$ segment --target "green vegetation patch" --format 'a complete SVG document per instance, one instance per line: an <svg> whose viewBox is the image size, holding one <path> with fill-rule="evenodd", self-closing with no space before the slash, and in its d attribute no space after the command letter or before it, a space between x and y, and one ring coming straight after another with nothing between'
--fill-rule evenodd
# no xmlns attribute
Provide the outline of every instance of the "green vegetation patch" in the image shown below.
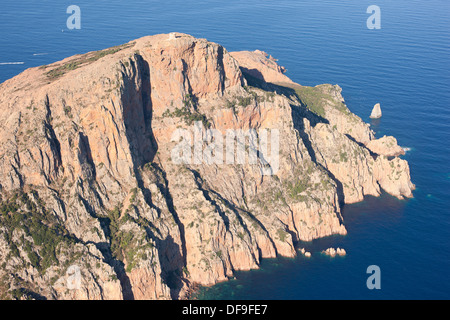
<svg viewBox="0 0 450 320"><path fill-rule="evenodd" d="M297 95L302 102L306 107L319 116L325 117L325 110L323 106L324 100L328 100L328 96L322 92L319 88L315 87L300 86L296 86L295 91Z"/></svg>
<svg viewBox="0 0 450 320"><path fill-rule="evenodd" d="M89 64L94 62L108 55L114 54L124 49L133 47L136 44L133 42L131 43L125 44L113 47L103 50L93 52L82 55L82 56L62 65L59 66L47 72L46 73L47 77L52 80L56 79L62 76L68 72L76 69L81 66ZM45 69L50 66L42 66L39 68Z"/></svg>
<svg viewBox="0 0 450 320"><path fill-rule="evenodd" d="M300 195L312 187L307 179L300 179L294 182L288 182L286 187L292 199L303 201L305 200L305 196Z"/></svg>
<svg viewBox="0 0 450 320"><path fill-rule="evenodd" d="M307 108L319 116L324 117L326 114L324 106L327 101L331 102L331 106L332 106L337 110L347 115L352 114L343 102L335 102L330 95L331 93L323 92L326 90L326 86L324 90L324 85L320 85L315 87L301 86L297 86L291 87L294 89L297 96Z"/></svg>
<svg viewBox="0 0 450 320"><path fill-rule="evenodd" d="M347 152L343 151L340 151L339 156L340 158L340 162L348 162L348 156Z"/></svg>
<svg viewBox="0 0 450 320"><path fill-rule="evenodd" d="M136 266L139 261L148 259L149 258L145 252L148 249L153 248L153 243L147 238L130 230L131 231L124 231L121 227L129 221L136 223L140 228L146 222L142 221L137 221L126 213L120 218L121 206L117 206L108 213L109 223L109 233L111 253L117 259L123 262L126 261L126 271L129 272ZM136 194L132 189L132 197Z"/></svg>
<svg viewBox="0 0 450 320"><path fill-rule="evenodd" d="M180 108L176 108L172 113L167 108L162 115L164 117L172 117L182 118L185 123L189 126L193 124L194 122L201 121L204 127L209 128L211 127L211 123L205 115L197 111L195 99L191 94L187 94L183 100L184 107Z"/></svg>
<svg viewBox="0 0 450 320"><path fill-rule="evenodd" d="M60 225L55 216L47 212L41 200L37 197L37 193L32 191L34 198L38 199L37 204L31 200L28 194L19 190L6 200L1 202L0 207L0 224L7 229L4 235L7 241L10 245L10 255L20 258L19 246L27 255L32 266L42 272L51 266L60 264L57 258L57 251L60 244L73 245L77 242L71 237L67 230ZM15 230L22 230L27 237L22 236L17 242L13 242L13 234ZM28 239L32 237L32 242Z"/></svg>
<svg viewBox="0 0 450 320"><path fill-rule="evenodd" d="M281 242L285 242L286 238L288 237L289 233L282 229L278 229L277 232L278 238L279 238Z"/></svg>

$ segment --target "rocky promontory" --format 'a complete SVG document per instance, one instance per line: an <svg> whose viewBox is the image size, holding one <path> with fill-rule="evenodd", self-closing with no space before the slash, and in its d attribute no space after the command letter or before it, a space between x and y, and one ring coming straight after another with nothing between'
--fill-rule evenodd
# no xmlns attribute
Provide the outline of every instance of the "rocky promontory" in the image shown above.
<svg viewBox="0 0 450 320"><path fill-rule="evenodd" d="M261 51L230 53L221 45L184 34L175 33L144 37L116 47L74 56L48 65L28 69L0 85L0 258L0 294L2 298L63 299L181 299L193 285L210 285L232 278L234 271L256 269L263 258L296 255L295 243L347 232L341 213L341 204L361 201L365 195L379 196L383 191L401 199L411 197L414 186L411 182L408 163L399 157L396 139L386 138L379 142L370 127L348 109L337 85L302 86L291 81L274 59ZM178 129L191 130L195 123L202 123L203 133L208 127L224 134L229 130L279 130L279 167L274 174L263 174L269 164L253 163L175 163L172 153L177 144L172 137Z"/></svg>

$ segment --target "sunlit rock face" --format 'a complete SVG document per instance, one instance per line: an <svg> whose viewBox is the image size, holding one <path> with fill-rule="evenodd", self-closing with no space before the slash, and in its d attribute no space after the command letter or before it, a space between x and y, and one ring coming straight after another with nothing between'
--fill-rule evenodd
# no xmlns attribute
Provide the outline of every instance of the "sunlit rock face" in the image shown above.
<svg viewBox="0 0 450 320"><path fill-rule="evenodd" d="M399 157L397 141L391 137L376 140L370 127L349 111L337 85L302 86L292 82L273 58L261 51L230 53L220 45L184 34L174 33L144 37L120 46L76 56L48 65L29 69L0 85L0 173L1 213L0 234L1 279L0 290L4 298L91 299L178 299L184 297L193 284L209 285L226 280L237 270L256 269L263 258L296 255L295 243L335 234L347 234L340 211L340 204L361 201L365 195L379 195L382 189L398 198L411 197L414 186L411 182L408 163ZM190 136L196 124L200 124L202 136L213 129L225 136L230 130L279 132L277 171L268 163L174 163L173 152L179 141L172 138L180 128ZM208 140L202 138L200 148L207 148Z"/></svg>

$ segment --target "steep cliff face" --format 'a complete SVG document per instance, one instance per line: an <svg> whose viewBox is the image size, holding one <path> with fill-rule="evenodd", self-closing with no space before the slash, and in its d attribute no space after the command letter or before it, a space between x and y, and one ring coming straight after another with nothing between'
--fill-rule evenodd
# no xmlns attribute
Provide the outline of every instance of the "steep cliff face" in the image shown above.
<svg viewBox="0 0 450 320"><path fill-rule="evenodd" d="M281 73L283 69L261 52L229 53L220 45L183 34L147 36L121 46L76 56L45 66L29 69L0 85L0 172L1 212L0 237L0 292L4 298L91 299L180 299L193 283L208 285L225 280L236 270L257 269L261 258L296 255L295 242L346 233L340 212L340 204L361 201L364 195L379 195L382 189L399 198L412 197L408 163L398 157L396 139L377 141L370 127L346 108L339 86L321 85L313 88L297 85ZM220 163L206 164L203 160L180 165L172 158L179 141L172 139L179 129L189 136L200 123L201 148L207 146L207 127L225 135L231 130L279 130L279 166L274 174L264 174L269 164L253 163Z"/></svg>

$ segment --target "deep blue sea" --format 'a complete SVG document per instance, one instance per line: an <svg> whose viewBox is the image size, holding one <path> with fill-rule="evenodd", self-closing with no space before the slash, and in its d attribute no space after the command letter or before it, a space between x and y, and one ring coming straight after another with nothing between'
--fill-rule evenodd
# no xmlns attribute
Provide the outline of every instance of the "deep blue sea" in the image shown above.
<svg viewBox="0 0 450 320"><path fill-rule="evenodd" d="M237 273L237 279L200 290L199 299L450 299L450 75L450 0L406 0L386 1L345 0L307 1L298 0L158 1L130 0L12 1L0 0L0 83L27 68L53 62L71 55L118 45L142 36L175 31L187 33L222 44L228 51L261 49L276 57L288 70L288 76L302 85L329 83L341 85L348 108L368 122L371 108L380 101L384 116L372 125L378 136L394 135L402 146L412 149L403 157L409 161L413 183L418 187L412 200L400 201L386 194L378 198L368 197L364 202L343 207L343 216L348 232L347 236L331 237L304 244L313 254L310 259L300 257L293 259L280 258L262 261L260 270ZM78 5L81 10L81 30L69 30L66 26L68 5ZM366 286L368 265L378 265L381 270L381 290L369 290ZM381 8L381 30L369 30L366 25L368 6L374 4ZM347 257L331 259L317 253L330 246L341 246L347 251ZM24 64L4 64L18 61Z"/></svg>

